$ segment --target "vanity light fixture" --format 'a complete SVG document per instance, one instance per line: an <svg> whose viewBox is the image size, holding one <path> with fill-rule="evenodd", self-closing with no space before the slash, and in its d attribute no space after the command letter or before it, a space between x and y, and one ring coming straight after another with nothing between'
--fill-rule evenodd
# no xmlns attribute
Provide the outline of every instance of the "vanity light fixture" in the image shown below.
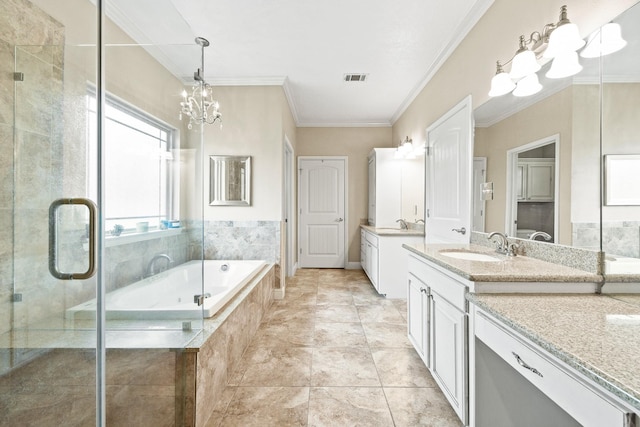
<svg viewBox="0 0 640 427"><path fill-rule="evenodd" d="M620 25L616 23L611 22L606 24L589 36L585 48L580 52L580 56L584 58L593 58L610 54L619 51L627 45L627 42L622 38Z"/></svg>
<svg viewBox="0 0 640 427"><path fill-rule="evenodd" d="M201 66L194 74L194 82L190 96L185 89L182 92L182 100L180 103L180 112L179 117L182 121L183 115L189 117L188 129L192 129L193 123L198 124L202 123L211 124L221 120L222 115L219 110L219 103L213 99L212 88L204 79L204 48L210 45L208 40L199 36L194 40L201 48Z"/></svg>
<svg viewBox="0 0 640 427"><path fill-rule="evenodd" d="M394 159L414 159L418 156L424 153L424 144L418 147L414 146L412 139L406 136L404 140L399 144L394 155Z"/></svg>
<svg viewBox="0 0 640 427"><path fill-rule="evenodd" d="M541 67L537 60L541 57L554 59L551 68L545 75L549 78L560 78L572 76L581 71L583 67L579 64L576 51L583 47L586 42L580 38L578 27L570 22L567 16L567 5L561 7L558 23L547 23L540 32L536 31L532 33L528 39L524 35L520 36L518 49L512 58L504 63L504 65L511 63L511 70L508 74L503 70L501 62L497 62L497 73L492 79L489 97L501 96L513 92L514 96L530 96L540 91L543 87L539 82L537 74Z"/></svg>

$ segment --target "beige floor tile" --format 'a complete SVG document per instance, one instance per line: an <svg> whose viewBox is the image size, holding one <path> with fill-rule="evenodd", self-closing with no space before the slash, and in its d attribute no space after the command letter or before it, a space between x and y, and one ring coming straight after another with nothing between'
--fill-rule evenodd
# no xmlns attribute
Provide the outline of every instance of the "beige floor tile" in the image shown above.
<svg viewBox="0 0 640 427"><path fill-rule="evenodd" d="M362 324L364 332L370 347L373 348L413 348L407 337L407 326L404 324L378 323L363 323Z"/></svg>
<svg viewBox="0 0 640 427"><path fill-rule="evenodd" d="M291 289L287 289L285 292L285 298L281 300L275 300L273 304L274 307L281 307L304 306L314 306L317 302L317 291L313 290Z"/></svg>
<svg viewBox="0 0 640 427"><path fill-rule="evenodd" d="M356 307L352 305L323 305L321 306L317 306L316 311L316 322L358 322L360 321Z"/></svg>
<svg viewBox="0 0 640 427"><path fill-rule="evenodd" d="M363 346L367 346L367 342L360 322L350 323L326 322L316 322L314 338L314 345L317 347L340 347Z"/></svg>
<svg viewBox="0 0 640 427"><path fill-rule="evenodd" d="M439 389L435 388L383 388L396 426L400 427L411 426L461 427L463 425Z"/></svg>
<svg viewBox="0 0 640 427"><path fill-rule="evenodd" d="M312 325L315 320L316 306L275 306L277 307L272 307L265 317L267 322L272 323L292 323L300 325L306 324L310 324Z"/></svg>
<svg viewBox="0 0 640 427"><path fill-rule="evenodd" d="M372 354L381 382L384 387L438 387L422 360L413 348L383 348L381 349L373 349Z"/></svg>
<svg viewBox="0 0 640 427"><path fill-rule="evenodd" d="M318 291L317 298L317 305L353 305L353 298L351 292L347 290L327 290L325 289L321 291Z"/></svg>
<svg viewBox="0 0 640 427"><path fill-rule="evenodd" d="M312 354L312 348L286 347L272 348L252 347L247 350L241 362L246 368L240 384L242 386L267 386L271 387L308 386L310 382Z"/></svg>
<svg viewBox="0 0 640 427"><path fill-rule="evenodd" d="M309 426L319 427L352 426L374 427L379 426L384 427L393 426L393 421L381 388L331 387L311 388L309 403Z"/></svg>
<svg viewBox="0 0 640 427"><path fill-rule="evenodd" d="M367 305L361 305L357 307L359 317L362 323L373 323L378 322L391 323L404 324L405 322L395 305L389 301L385 304Z"/></svg>
<svg viewBox="0 0 640 427"><path fill-rule="evenodd" d="M308 347L313 345L314 341L314 326L315 322L304 322L299 323L295 322L285 322L263 323L257 332L251 344L252 347Z"/></svg>
<svg viewBox="0 0 640 427"><path fill-rule="evenodd" d="M368 348L363 348L353 347L347 348L325 347L316 347L313 351L311 381L311 385L316 386L381 386L380 381L370 352Z"/></svg>
<svg viewBox="0 0 640 427"><path fill-rule="evenodd" d="M235 387L226 387L222 394L221 398L215 403L215 407L209 419L206 423L204 427L222 427L221 423L227 408L235 395L237 388Z"/></svg>
<svg viewBox="0 0 640 427"><path fill-rule="evenodd" d="M222 420L220 425L226 427L272 427L307 426L308 414L309 388L305 387L239 387Z"/></svg>

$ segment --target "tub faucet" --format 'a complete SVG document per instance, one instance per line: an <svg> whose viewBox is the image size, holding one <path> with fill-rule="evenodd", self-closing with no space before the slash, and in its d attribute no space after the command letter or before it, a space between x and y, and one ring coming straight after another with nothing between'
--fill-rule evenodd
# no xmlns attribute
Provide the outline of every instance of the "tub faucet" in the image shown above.
<svg viewBox="0 0 640 427"><path fill-rule="evenodd" d="M545 241L549 241L553 238L547 233L542 231L537 231L533 233L529 236L530 241L531 240L536 240L536 237L540 236L544 238Z"/></svg>
<svg viewBox="0 0 640 427"><path fill-rule="evenodd" d="M405 230L408 229L408 226L405 220L403 219L399 219L395 221L398 223L400 223L400 228Z"/></svg>
<svg viewBox="0 0 640 427"><path fill-rule="evenodd" d="M497 253L506 254L509 249L509 243L506 235L502 233L498 232L493 232L489 234L488 239L491 240L495 237L497 236L500 240L497 245L496 250Z"/></svg>
<svg viewBox="0 0 640 427"><path fill-rule="evenodd" d="M149 262L146 270L145 277L149 277L156 274L155 268L155 264L157 260L161 259L165 259L167 262L167 268L173 264L173 260L169 255L165 254L156 254Z"/></svg>

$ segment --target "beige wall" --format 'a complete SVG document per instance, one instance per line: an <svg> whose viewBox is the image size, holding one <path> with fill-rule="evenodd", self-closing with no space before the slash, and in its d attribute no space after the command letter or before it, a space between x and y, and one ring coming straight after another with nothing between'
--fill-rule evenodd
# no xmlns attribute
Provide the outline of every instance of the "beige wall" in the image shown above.
<svg viewBox="0 0 640 427"><path fill-rule="evenodd" d="M391 128L383 127L370 127L368 128L298 128L296 156L348 156L348 209L347 213L348 225L348 261L355 263L360 261L360 241L359 224L367 219L368 179L368 164L367 157L372 148L392 147Z"/></svg>
<svg viewBox="0 0 640 427"><path fill-rule="evenodd" d="M204 156L205 168L208 168L208 155L252 155L251 206L247 207L221 206L205 206L204 219L212 221L231 220L239 221L256 220L278 221L282 220L284 134L295 148L296 137L283 89L279 86L215 87L214 95L219 102L223 113L223 127L209 126L205 128ZM209 201L209 181L205 178L203 198Z"/></svg>

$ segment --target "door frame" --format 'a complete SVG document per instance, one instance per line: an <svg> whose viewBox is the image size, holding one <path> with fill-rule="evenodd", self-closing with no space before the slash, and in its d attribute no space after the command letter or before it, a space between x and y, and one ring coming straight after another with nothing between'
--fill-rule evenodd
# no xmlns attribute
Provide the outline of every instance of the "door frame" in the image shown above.
<svg viewBox="0 0 640 427"><path fill-rule="evenodd" d="M294 201L295 195L295 176L294 172L295 166L295 158L293 148L286 134L284 140L283 163L284 188L283 193L283 218L285 222L286 235L285 242L285 276L294 276L297 268L297 264L295 254L295 237L296 225L295 205Z"/></svg>
<svg viewBox="0 0 640 427"><path fill-rule="evenodd" d="M344 269L349 268L348 255L349 224L348 189L349 185L348 162L348 156L298 156L297 161L298 177L301 172L301 162L305 160L344 160L344 199L343 203L344 207L344 226L345 228L343 245L344 263ZM300 185L298 185L297 198L297 213L296 217L297 227L297 248L299 249L296 254L300 254L301 242L301 234L299 217L301 213L300 202L302 189ZM300 266L300 268L305 268L304 266Z"/></svg>
<svg viewBox="0 0 640 427"><path fill-rule="evenodd" d="M516 238L516 227L514 223L514 213L517 219L517 196L516 198L518 155L523 152L528 151L543 146L555 143L554 194L554 241L558 242L559 218L559 188L560 180L559 173L560 169L559 165L560 159L560 134L555 134L511 149L507 151L506 201L505 220L505 233Z"/></svg>

